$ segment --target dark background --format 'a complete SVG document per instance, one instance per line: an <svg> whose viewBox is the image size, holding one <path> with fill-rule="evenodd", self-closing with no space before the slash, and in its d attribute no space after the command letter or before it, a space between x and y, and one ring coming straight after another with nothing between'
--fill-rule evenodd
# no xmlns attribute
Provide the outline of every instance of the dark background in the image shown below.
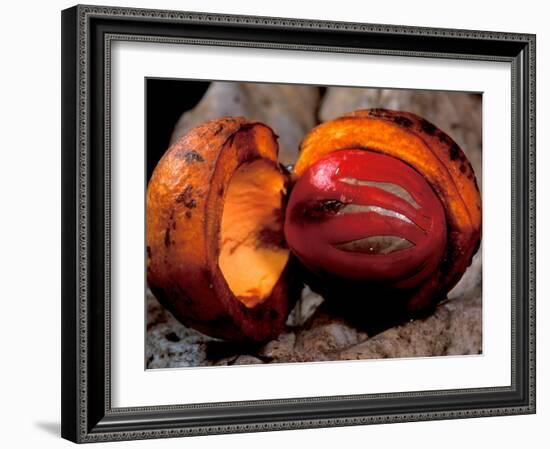
<svg viewBox="0 0 550 449"><path fill-rule="evenodd" d="M145 82L146 112L145 122L146 136L147 183L157 163L167 149L172 132L177 121L184 111L194 108L201 99L210 84L209 81L193 81L165 79L147 78Z"/></svg>

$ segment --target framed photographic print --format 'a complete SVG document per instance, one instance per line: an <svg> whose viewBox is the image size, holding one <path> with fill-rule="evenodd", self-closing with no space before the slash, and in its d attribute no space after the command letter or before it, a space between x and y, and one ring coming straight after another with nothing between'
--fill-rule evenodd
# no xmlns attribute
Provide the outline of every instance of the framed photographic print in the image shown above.
<svg viewBox="0 0 550 449"><path fill-rule="evenodd" d="M535 35L91 6L76 6L62 12L62 224L62 436L76 442L89 442L535 413Z"/></svg>

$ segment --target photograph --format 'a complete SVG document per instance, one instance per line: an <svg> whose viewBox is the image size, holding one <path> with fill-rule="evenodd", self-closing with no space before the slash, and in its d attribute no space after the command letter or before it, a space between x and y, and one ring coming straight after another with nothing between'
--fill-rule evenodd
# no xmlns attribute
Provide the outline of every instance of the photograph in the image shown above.
<svg viewBox="0 0 550 449"><path fill-rule="evenodd" d="M371 425L452 420L536 413L535 270L535 124L536 35L477 22L476 27L439 26L422 15L415 25L358 16L358 22L305 18L291 12L286 16L77 5L61 13L61 148L62 258L61 273L61 436L78 443Z"/></svg>
<svg viewBox="0 0 550 449"><path fill-rule="evenodd" d="M35 0L5 3L2 18L2 194L2 371L0 448L67 449L82 444L104 449L339 449L343 446L400 449L540 449L549 438L550 392L544 381L550 374L549 288L544 273L550 272L549 195L550 123L550 27L544 3L527 0L516 5L468 0L448 6L437 0L378 2L319 2L236 0L109 0L108 5Z"/></svg>
<svg viewBox="0 0 550 449"><path fill-rule="evenodd" d="M482 93L476 92L309 85L163 78L145 78L146 188L144 254L146 278L145 301L145 366L147 370L305 362L349 362L370 359L483 355L482 234Z"/></svg>

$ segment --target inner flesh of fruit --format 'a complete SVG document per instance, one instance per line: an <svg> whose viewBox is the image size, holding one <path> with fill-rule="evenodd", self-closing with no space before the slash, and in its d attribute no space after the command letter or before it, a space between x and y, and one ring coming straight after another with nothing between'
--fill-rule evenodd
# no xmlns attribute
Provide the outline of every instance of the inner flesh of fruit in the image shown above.
<svg viewBox="0 0 550 449"><path fill-rule="evenodd" d="M283 226L283 200L285 192L285 183L283 175L272 162L261 158L252 162L243 164L236 170L231 179L225 197L221 224L219 266L229 287L237 299L248 307L253 307L267 298L280 277L289 257L289 251L284 243Z"/></svg>

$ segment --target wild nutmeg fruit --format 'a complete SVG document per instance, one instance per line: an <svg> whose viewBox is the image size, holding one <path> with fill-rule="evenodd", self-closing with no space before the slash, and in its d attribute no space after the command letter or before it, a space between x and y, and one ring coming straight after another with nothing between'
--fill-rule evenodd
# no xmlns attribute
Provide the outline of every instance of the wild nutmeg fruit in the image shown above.
<svg viewBox="0 0 550 449"><path fill-rule="evenodd" d="M396 289L414 286L430 277L442 259L447 239L445 214L441 203L425 179L411 167L397 159L376 152L357 149L334 151L313 164L299 179L292 193L286 223L286 237L293 250L310 269L320 274L325 273L342 278L389 285Z"/></svg>
<svg viewBox="0 0 550 449"><path fill-rule="evenodd" d="M275 337L283 330L288 313L299 291L298 273L333 306L350 311L356 321L370 320L377 329L434 305L443 298L463 275L479 245L481 235L481 200L472 168L458 145L447 135L422 118L409 113L374 109L357 111L316 127L304 138L291 180L277 161L278 146L273 131L264 124L226 116L194 128L170 147L155 169L147 189L147 279L152 292L181 322L211 336L240 341L262 342ZM301 269L290 256L289 248L301 262Z"/></svg>
<svg viewBox="0 0 550 449"><path fill-rule="evenodd" d="M481 223L481 200L472 168L462 151L450 137L425 120L413 114L387 110L360 110L320 125L311 131L303 140L299 159L294 168L295 184L290 197L285 222L285 235L289 246L312 275L308 281L314 288L343 306L352 305L357 312L361 305L379 301L389 314L397 314L400 306L409 313L422 310L442 299L463 275L480 243Z"/></svg>
<svg viewBox="0 0 550 449"><path fill-rule="evenodd" d="M211 121L193 129L171 146L159 162L148 184L146 209L147 271L148 284L155 295L181 322L208 335L225 339L258 342L275 338L283 329L292 301L292 281L288 267L289 251L284 240L283 225L288 176L277 162L278 147L274 133L265 125L240 118L227 117Z"/></svg>

